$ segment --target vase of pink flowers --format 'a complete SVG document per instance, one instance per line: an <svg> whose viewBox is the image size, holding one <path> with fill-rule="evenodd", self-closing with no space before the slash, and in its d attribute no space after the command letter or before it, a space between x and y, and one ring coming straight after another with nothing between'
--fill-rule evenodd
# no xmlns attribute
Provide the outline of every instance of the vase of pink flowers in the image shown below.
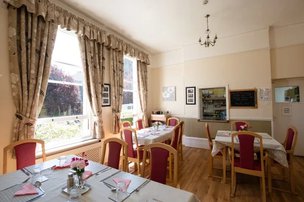
<svg viewBox="0 0 304 202"><path fill-rule="evenodd" d="M242 131L247 131L248 129L248 125L246 124L242 125L240 125L241 132Z"/></svg>
<svg viewBox="0 0 304 202"><path fill-rule="evenodd" d="M84 183L83 174L85 170L85 168L88 164L88 160L86 159L75 157L73 157L71 161L71 162L70 166L72 170L74 170L77 177L78 185L79 189L84 188Z"/></svg>

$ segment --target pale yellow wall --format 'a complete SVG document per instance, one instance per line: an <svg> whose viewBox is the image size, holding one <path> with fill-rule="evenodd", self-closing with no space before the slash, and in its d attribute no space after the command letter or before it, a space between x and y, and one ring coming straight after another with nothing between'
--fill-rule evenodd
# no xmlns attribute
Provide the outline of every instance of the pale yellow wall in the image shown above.
<svg viewBox="0 0 304 202"><path fill-rule="evenodd" d="M13 104L9 79L9 73L8 64L9 66L8 57L8 37L7 12L6 8L0 7L0 45L1 43L0 50L0 163L1 161L0 168L0 173L2 173L3 159L3 147L9 144L11 137L10 135L12 131L12 122L14 118L15 108Z"/></svg>
<svg viewBox="0 0 304 202"><path fill-rule="evenodd" d="M169 110L171 114L182 117L199 118L199 105L189 106L191 105L185 105L185 87L190 86L196 86L197 88L229 86L229 89L266 88L271 88L271 78L270 55L268 48L267 49L252 51L213 57L190 61L186 61L182 64L165 67L151 69L151 80L159 82L153 82L150 88L152 92L152 104L153 108L159 107L163 110ZM258 101L258 109L230 109L230 117L236 119L246 119L271 120L272 114L272 106L270 101L266 102ZM161 90L163 86L176 86L177 98L175 102L163 102L161 96Z"/></svg>
<svg viewBox="0 0 304 202"><path fill-rule="evenodd" d="M296 45L285 47L273 49L271 51L271 57L272 75L272 79L290 78L299 77L304 77L304 44L299 44L301 45Z"/></svg>

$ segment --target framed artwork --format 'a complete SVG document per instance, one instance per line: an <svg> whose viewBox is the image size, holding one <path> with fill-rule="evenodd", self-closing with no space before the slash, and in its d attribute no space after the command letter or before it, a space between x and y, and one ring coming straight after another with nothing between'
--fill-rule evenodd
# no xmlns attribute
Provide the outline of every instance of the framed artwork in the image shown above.
<svg viewBox="0 0 304 202"><path fill-rule="evenodd" d="M104 83L106 84L103 84L102 100L102 106L104 107L111 106L111 91L110 84Z"/></svg>
<svg viewBox="0 0 304 202"><path fill-rule="evenodd" d="M163 87L162 92L162 97L164 101L175 101L176 99L176 97L175 86L166 86L168 87Z"/></svg>
<svg viewBox="0 0 304 202"><path fill-rule="evenodd" d="M196 87L186 87L186 105L196 105Z"/></svg>

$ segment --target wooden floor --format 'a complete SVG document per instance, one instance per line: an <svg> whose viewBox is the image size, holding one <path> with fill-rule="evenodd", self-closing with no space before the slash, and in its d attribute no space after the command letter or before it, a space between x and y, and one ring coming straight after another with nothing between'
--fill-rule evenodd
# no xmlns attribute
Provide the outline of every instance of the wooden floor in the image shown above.
<svg viewBox="0 0 304 202"><path fill-rule="evenodd" d="M207 162L210 151L203 149L184 147L184 159L181 163L179 176L180 188L192 192L196 194L201 201L233 201L237 202L241 201L250 202L255 202L260 201L260 190L259 179L254 177L240 175L237 179L238 184L235 197L231 198L230 195L230 174L228 170L227 175L227 180L226 184L221 183L221 179L214 177L208 177L208 164ZM295 202L300 201L304 201L304 157L295 157L296 189L297 195L273 190L272 194L267 193L267 201L280 202L280 201L284 202L290 201ZM214 175L221 176L221 171L214 168ZM215 162L215 167L221 168L220 162ZM276 185L286 185L286 184L279 182Z"/></svg>

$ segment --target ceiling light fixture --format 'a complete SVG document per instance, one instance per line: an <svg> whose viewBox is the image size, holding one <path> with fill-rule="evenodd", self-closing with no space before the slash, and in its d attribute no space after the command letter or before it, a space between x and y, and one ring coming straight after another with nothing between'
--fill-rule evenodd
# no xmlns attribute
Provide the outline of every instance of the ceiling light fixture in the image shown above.
<svg viewBox="0 0 304 202"><path fill-rule="evenodd" d="M207 26L206 33L207 35L205 40L202 44L202 40L200 36L198 43L199 41L199 44L203 46L204 45L205 47L209 47L210 45L213 46L215 45L217 39L217 35L216 34L213 40L210 40L210 34L209 36L210 32L208 22L208 18L211 16L208 14L205 16L207 20Z"/></svg>
<svg viewBox="0 0 304 202"><path fill-rule="evenodd" d="M203 3L205 6L208 2L208 0L203 0Z"/></svg>

